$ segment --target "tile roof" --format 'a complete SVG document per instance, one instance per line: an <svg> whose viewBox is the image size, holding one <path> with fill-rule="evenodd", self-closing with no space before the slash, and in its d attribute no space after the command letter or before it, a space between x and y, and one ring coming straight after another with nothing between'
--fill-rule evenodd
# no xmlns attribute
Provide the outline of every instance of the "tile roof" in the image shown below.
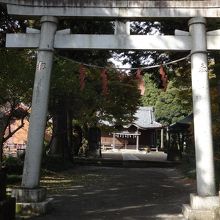
<svg viewBox="0 0 220 220"><path fill-rule="evenodd" d="M162 127L162 124L159 123L155 121L154 108L152 107L139 107L135 114L136 120L131 124L141 129L158 128Z"/></svg>
<svg viewBox="0 0 220 220"><path fill-rule="evenodd" d="M135 120L131 123L126 126L124 126L124 128L128 128L133 125L134 126L140 129L146 130L145 129L157 128L161 128L162 126L163 125L155 121L154 108L152 107L139 107L134 116L135 118ZM114 126L114 122L112 122L101 120L100 123L107 126Z"/></svg>

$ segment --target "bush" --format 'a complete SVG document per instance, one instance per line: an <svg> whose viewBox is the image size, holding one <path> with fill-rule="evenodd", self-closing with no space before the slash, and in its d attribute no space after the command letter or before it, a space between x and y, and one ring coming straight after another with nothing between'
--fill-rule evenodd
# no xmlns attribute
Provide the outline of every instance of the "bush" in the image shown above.
<svg viewBox="0 0 220 220"><path fill-rule="evenodd" d="M7 175L7 184L19 184L20 185L22 178L22 176L21 175L17 175L13 174L11 175Z"/></svg>
<svg viewBox="0 0 220 220"><path fill-rule="evenodd" d="M8 158L4 158L3 161L3 166L5 167L7 174L16 174L21 175L23 170L23 161L21 159L14 157L6 157Z"/></svg>
<svg viewBox="0 0 220 220"><path fill-rule="evenodd" d="M73 163L69 161L71 160L65 159L63 157L50 155L49 157L48 155L43 158L42 168L48 170L57 172L65 170L72 168L73 168Z"/></svg>

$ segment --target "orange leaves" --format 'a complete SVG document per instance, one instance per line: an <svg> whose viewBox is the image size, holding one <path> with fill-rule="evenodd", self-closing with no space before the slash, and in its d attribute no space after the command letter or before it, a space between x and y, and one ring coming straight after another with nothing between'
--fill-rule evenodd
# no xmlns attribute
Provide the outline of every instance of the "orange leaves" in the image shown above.
<svg viewBox="0 0 220 220"><path fill-rule="evenodd" d="M80 91L83 91L85 87L85 82L86 72L85 68L81 63L79 71L80 76L79 74L80 86Z"/></svg>
<svg viewBox="0 0 220 220"><path fill-rule="evenodd" d="M103 69L100 74L101 79L102 83L102 91L103 95L107 95L108 93L108 83L107 70L105 69Z"/></svg>
<svg viewBox="0 0 220 220"><path fill-rule="evenodd" d="M165 91L166 91L168 83L168 77L163 67L163 65L161 65L159 71L161 82L162 87L164 90Z"/></svg>

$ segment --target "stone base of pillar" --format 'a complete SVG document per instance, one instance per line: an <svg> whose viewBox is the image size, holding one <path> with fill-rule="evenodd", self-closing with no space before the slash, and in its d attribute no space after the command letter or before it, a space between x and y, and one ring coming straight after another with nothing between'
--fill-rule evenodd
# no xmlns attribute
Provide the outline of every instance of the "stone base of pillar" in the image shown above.
<svg viewBox="0 0 220 220"><path fill-rule="evenodd" d="M44 188L29 189L27 188L15 188L13 189L12 190L12 197L15 197L16 199L16 214L20 216L37 216L45 214L47 212L49 205L52 200L53 199L47 199L46 196L46 189Z"/></svg>
<svg viewBox="0 0 220 220"><path fill-rule="evenodd" d="M49 198L45 200L46 201L35 203L27 203L23 202L23 203L16 202L16 215L24 217L27 216L29 217L34 216L38 216L46 214L48 210L48 208L50 204L53 199L51 198Z"/></svg>
<svg viewBox="0 0 220 220"><path fill-rule="evenodd" d="M184 204L182 210L183 214L185 219L190 220L208 220L206 219L213 220L219 220L220 218L220 197L218 196L213 196L201 197L197 195L193 194L191 194L190 197L190 205L188 205Z"/></svg>

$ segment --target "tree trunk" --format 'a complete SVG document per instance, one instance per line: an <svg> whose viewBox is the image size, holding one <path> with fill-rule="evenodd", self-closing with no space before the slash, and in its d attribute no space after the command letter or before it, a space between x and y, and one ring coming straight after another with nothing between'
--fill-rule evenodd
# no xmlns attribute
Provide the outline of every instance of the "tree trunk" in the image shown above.
<svg viewBox="0 0 220 220"><path fill-rule="evenodd" d="M81 127L77 125L75 125L73 130L74 130L73 145L73 154L76 156L78 156L80 147L82 146L82 138L83 136Z"/></svg>
<svg viewBox="0 0 220 220"><path fill-rule="evenodd" d="M68 117L72 117L70 116L68 116L68 110L65 98L62 99L59 99L58 104L56 107L56 111L54 112L53 121L53 141L51 147L51 154L54 155L62 157L64 159L68 158L69 160L70 158L70 152L69 148L71 144L71 142L69 143L70 140L69 133L73 131L68 132L68 129L71 129L70 122L68 122Z"/></svg>
<svg viewBox="0 0 220 220"><path fill-rule="evenodd" d="M50 149L50 154L53 155L61 155L61 151L62 152L58 145L58 140L57 136L58 132L58 119L57 119L58 117L56 113L54 113L52 118L53 122L53 124L52 137L53 137Z"/></svg>
<svg viewBox="0 0 220 220"><path fill-rule="evenodd" d="M102 156L100 154L100 148L101 136L101 132L99 128L97 127L91 127L92 128L89 128L88 133L88 137L89 151L89 155L91 156L98 157Z"/></svg>
<svg viewBox="0 0 220 220"><path fill-rule="evenodd" d="M1 115L0 122L0 170L2 166L3 154L3 147L4 139L5 131L7 127L8 121L8 117L4 115Z"/></svg>
<svg viewBox="0 0 220 220"><path fill-rule="evenodd" d="M67 147L69 159L72 161L73 159L73 152L74 154L73 149L73 132L72 119L73 121L72 112L69 110L68 109L67 116Z"/></svg>

